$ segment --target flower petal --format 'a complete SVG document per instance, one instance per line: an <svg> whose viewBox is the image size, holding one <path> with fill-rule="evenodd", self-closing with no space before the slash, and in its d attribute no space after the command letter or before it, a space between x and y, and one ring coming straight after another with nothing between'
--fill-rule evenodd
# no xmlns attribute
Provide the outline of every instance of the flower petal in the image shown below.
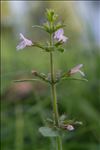
<svg viewBox="0 0 100 150"><path fill-rule="evenodd" d="M66 128L67 130L72 131L74 130L74 127L72 125L68 125Z"/></svg>
<svg viewBox="0 0 100 150"><path fill-rule="evenodd" d="M64 32L63 29L60 29L56 31L55 34L54 38L59 38L62 34L63 36Z"/></svg>
<svg viewBox="0 0 100 150"><path fill-rule="evenodd" d="M64 34L64 32L62 28L60 29L59 29L55 32L54 37L54 39L57 39L59 41L66 42L68 38L62 34Z"/></svg>
<svg viewBox="0 0 100 150"><path fill-rule="evenodd" d="M26 43L23 41L21 42L20 42L18 46L16 48L17 50L24 49L26 47Z"/></svg>
<svg viewBox="0 0 100 150"><path fill-rule="evenodd" d="M81 67L84 65L82 64L80 64L76 66L70 70L70 74L73 74L79 72Z"/></svg>
<svg viewBox="0 0 100 150"><path fill-rule="evenodd" d="M25 42L27 46L29 46L33 45L32 41L25 38Z"/></svg>
<svg viewBox="0 0 100 150"><path fill-rule="evenodd" d="M21 32L19 35L21 40L24 40L25 38Z"/></svg>
<svg viewBox="0 0 100 150"><path fill-rule="evenodd" d="M80 64L71 69L72 70L79 70L82 66L83 68L83 64Z"/></svg>
<svg viewBox="0 0 100 150"><path fill-rule="evenodd" d="M61 39L63 42L66 42L68 39L69 38L63 35Z"/></svg>
<svg viewBox="0 0 100 150"><path fill-rule="evenodd" d="M82 76L85 76L84 71L83 73L80 69L79 72Z"/></svg>

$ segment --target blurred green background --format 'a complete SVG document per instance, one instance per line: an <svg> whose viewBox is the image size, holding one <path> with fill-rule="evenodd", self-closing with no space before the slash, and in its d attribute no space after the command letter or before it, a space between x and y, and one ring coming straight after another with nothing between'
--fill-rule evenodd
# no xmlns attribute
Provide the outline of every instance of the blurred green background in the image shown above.
<svg viewBox="0 0 100 150"><path fill-rule="evenodd" d="M84 125L72 132L65 131L63 138L63 144L64 150L100 150L100 8L100 2L96 1L65 1L49 1L45 2L41 1L10 1L6 2L2 1L1 4L1 74L1 145L2 150L48 150L52 150L56 148L52 139L42 137L38 130L39 127L45 125L45 119L52 116L52 109L50 91L50 87L42 83L37 82L29 83L31 82L23 83L14 83L13 80L17 79L32 78L31 71L36 70L40 72L49 73L50 69L49 59L49 55L36 48L27 48L18 52L16 50L16 46L19 41L19 33L23 33L27 37L28 37L34 41L44 41L48 39L48 35L39 29L32 28L33 25L41 25L45 20L44 13L46 8L51 8L55 10L55 12L59 14L59 20L63 20L66 25L65 30L65 35L69 37L68 43L65 44L66 51L63 53L58 52L54 53L55 61L55 71L66 71L76 65L81 63L84 64L83 69L86 75L86 77L89 81L88 82L70 81L65 81L57 86L59 109L60 115L64 113L68 115L70 119L74 118L83 122Z"/></svg>

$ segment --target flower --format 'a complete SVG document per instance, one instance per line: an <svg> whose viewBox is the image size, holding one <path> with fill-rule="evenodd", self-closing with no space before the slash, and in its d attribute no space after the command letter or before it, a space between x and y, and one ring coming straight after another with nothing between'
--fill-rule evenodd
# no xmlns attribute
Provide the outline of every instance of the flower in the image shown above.
<svg viewBox="0 0 100 150"><path fill-rule="evenodd" d="M54 39L57 39L60 43L60 41L65 42L67 41L68 37L64 36L64 32L62 28L60 29L59 29L55 32L54 37Z"/></svg>
<svg viewBox="0 0 100 150"><path fill-rule="evenodd" d="M32 41L24 37L22 33L20 33L20 38L21 42L19 44L16 48L18 50L23 49L27 46L32 46L33 45Z"/></svg>
<svg viewBox="0 0 100 150"><path fill-rule="evenodd" d="M83 72L79 69L83 67L83 64L80 64L76 66L70 70L69 70L68 74L70 75L74 74L78 72L83 76L85 76L84 72Z"/></svg>
<svg viewBox="0 0 100 150"><path fill-rule="evenodd" d="M71 131L75 129L73 125L71 124L64 124L60 127L66 130L67 129L69 131Z"/></svg>
<svg viewBox="0 0 100 150"><path fill-rule="evenodd" d="M32 71L32 75L37 76L38 75L37 71L33 70Z"/></svg>
<svg viewBox="0 0 100 150"><path fill-rule="evenodd" d="M74 127L71 125L67 125L66 128L67 130L72 131L74 130Z"/></svg>

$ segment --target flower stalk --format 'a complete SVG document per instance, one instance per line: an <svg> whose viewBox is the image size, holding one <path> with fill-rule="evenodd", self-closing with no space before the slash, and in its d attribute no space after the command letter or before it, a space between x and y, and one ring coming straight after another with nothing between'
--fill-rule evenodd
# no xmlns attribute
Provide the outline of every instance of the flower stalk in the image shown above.
<svg viewBox="0 0 100 150"><path fill-rule="evenodd" d="M54 80L54 72L53 59L53 55L51 51L50 55L50 59L51 71L51 89L52 93L53 105L54 121L54 124L57 126L59 126L59 121L58 110L57 99L56 90L56 86Z"/></svg>
<svg viewBox="0 0 100 150"><path fill-rule="evenodd" d="M51 71L50 69L51 73L51 85L52 97L53 111L54 125L58 127L59 127L59 116L58 109L57 98L56 87L54 75L54 69L53 54L51 50L50 55L50 67ZM60 135L56 137L56 140L57 150L62 150L62 140ZM54 45L53 44L53 41L52 34L50 34L50 46Z"/></svg>

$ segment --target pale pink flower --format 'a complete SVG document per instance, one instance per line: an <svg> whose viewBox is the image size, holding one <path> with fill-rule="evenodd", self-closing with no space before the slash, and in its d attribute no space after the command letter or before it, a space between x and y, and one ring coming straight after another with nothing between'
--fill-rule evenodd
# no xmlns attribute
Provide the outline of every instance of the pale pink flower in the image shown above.
<svg viewBox="0 0 100 150"><path fill-rule="evenodd" d="M23 49L27 46L32 46L33 45L32 41L24 37L22 33L20 33L20 38L21 42L19 44L16 48L18 50Z"/></svg>
<svg viewBox="0 0 100 150"><path fill-rule="evenodd" d="M83 67L83 64L80 64L76 66L70 70L69 70L68 74L70 75L74 74L78 72L83 76L85 76L84 72L83 72L79 69Z"/></svg>
<svg viewBox="0 0 100 150"><path fill-rule="evenodd" d="M60 43L60 41L65 42L68 40L68 37L64 36L64 32L62 28L60 29L59 29L55 32L54 37L54 39L57 39Z"/></svg>
<svg viewBox="0 0 100 150"><path fill-rule="evenodd" d="M74 127L71 125L67 125L66 128L67 130L72 131L74 130Z"/></svg>

